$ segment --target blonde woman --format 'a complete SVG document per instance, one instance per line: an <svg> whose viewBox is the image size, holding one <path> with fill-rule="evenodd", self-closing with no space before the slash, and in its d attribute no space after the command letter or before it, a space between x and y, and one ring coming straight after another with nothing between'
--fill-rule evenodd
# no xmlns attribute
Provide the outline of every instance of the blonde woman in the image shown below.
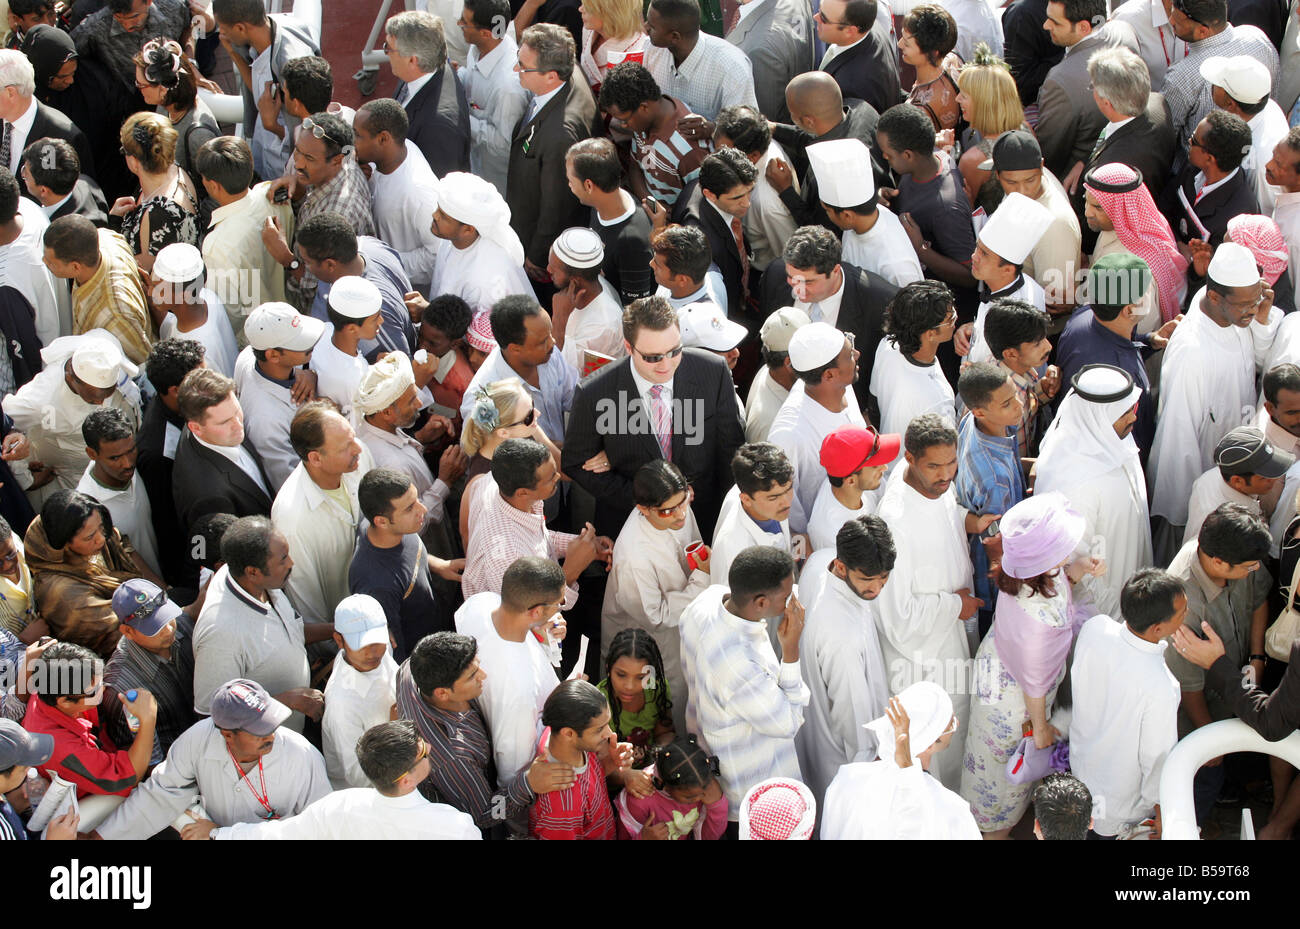
<svg viewBox="0 0 1300 929"><path fill-rule="evenodd" d="M557 464L560 460L560 451L544 433L531 396L518 378L509 378L494 382L479 390L470 414L462 427L461 448L470 459L465 475L466 481L462 494L459 521L460 536L467 549L469 542L469 517L474 497L474 486L483 475L489 473L494 452L505 441L512 438L534 438L548 448Z"/></svg>
<svg viewBox="0 0 1300 929"><path fill-rule="evenodd" d="M178 135L168 118L155 112L142 112L131 115L124 123L120 132L121 152L129 169L140 182L139 197L120 197L109 212L120 220L120 231L136 254L137 263L145 271L151 271L155 254L166 246L177 242L198 245L199 231L196 216L198 202L191 178L174 161Z"/></svg>
<svg viewBox="0 0 1300 929"><path fill-rule="evenodd" d="M598 99L600 87L609 71L624 61L639 62L649 70L661 87L665 85L667 74L667 50L653 47L645 33L641 0L582 0L580 12L583 25L579 64L594 96Z"/></svg>
<svg viewBox="0 0 1300 929"><path fill-rule="evenodd" d="M963 118L978 139L960 157L958 164L969 200L973 207L983 206L988 213L1001 199L996 180L988 170L981 170L980 165L992 157L993 145L1002 133L1024 127L1024 113L1015 82L1005 61L992 54L987 45L976 45L973 61L962 68L957 81L960 92L957 101Z"/></svg>

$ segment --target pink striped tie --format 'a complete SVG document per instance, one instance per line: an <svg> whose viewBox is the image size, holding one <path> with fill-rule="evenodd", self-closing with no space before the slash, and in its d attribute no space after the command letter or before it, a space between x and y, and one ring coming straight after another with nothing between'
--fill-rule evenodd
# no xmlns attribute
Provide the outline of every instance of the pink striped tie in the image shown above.
<svg viewBox="0 0 1300 929"><path fill-rule="evenodd" d="M663 385L653 385L650 390L652 401L652 412L657 440L666 461L672 461L672 419L670 406L662 399Z"/></svg>

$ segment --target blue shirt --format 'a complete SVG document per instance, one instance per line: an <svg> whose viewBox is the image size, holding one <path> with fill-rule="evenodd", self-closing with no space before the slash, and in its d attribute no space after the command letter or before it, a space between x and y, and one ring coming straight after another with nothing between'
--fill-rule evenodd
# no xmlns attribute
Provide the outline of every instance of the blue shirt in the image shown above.
<svg viewBox="0 0 1300 929"><path fill-rule="evenodd" d="M1097 321L1090 306L1084 306L1072 315L1061 335L1057 350L1057 361L1061 371L1061 387L1056 400L1062 400L1070 388L1070 382L1074 375L1085 366L1091 364L1106 364L1118 367L1129 373L1143 392L1138 405L1138 414L1133 433L1136 444L1144 454L1151 448L1155 432L1155 406L1143 358L1143 350L1149 347L1145 343L1123 338Z"/></svg>
<svg viewBox="0 0 1300 929"><path fill-rule="evenodd" d="M25 840L29 837L21 819L4 797L0 795L0 840Z"/></svg>
<svg viewBox="0 0 1300 929"><path fill-rule="evenodd" d="M485 387L497 381L510 378L518 378L529 392L540 419L542 428L547 437L561 444L565 433L565 415L571 407L578 378L577 371L563 358L559 349L553 348L547 362L538 368L538 387L534 387L513 370L503 355L501 348L497 346L487 357L466 388L461 408L462 422L470 419L479 386Z"/></svg>
<svg viewBox="0 0 1300 929"><path fill-rule="evenodd" d="M978 428L973 414L966 414L959 426L958 457L958 472L954 483L956 498L963 507L975 514L1003 514L1024 498L1025 490L1019 450L1018 427L1010 427L1006 436L998 437L989 435ZM969 540L974 576L974 592L991 610L997 593L988 575L990 567L986 551L979 535L971 535Z"/></svg>
<svg viewBox="0 0 1300 929"><path fill-rule="evenodd" d="M362 340L358 347L360 354L372 363L379 352L399 351L411 357L416 343L413 324L405 304L405 294L414 290L396 251L380 240L369 236L358 236L358 251L366 264L361 276L375 285L381 293L383 321L376 340ZM318 286L309 315L328 323L327 300L332 285L322 281ZM323 338L329 338L328 332Z"/></svg>

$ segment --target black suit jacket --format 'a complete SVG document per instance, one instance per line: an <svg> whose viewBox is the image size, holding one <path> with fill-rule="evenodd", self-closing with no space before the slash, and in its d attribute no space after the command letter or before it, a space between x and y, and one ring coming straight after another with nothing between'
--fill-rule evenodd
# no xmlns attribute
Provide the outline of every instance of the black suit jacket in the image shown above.
<svg viewBox="0 0 1300 929"><path fill-rule="evenodd" d="M662 456L648 410L644 409L631 370L631 359L625 358L601 368L577 386L562 452L562 470L596 498L595 525L600 534L616 537L634 506L631 482L637 470L646 463ZM743 424L729 368L718 355L690 347L684 351L672 385L674 410L672 458L695 488L693 510L705 538L711 538L722 499L732 483L730 465L734 453L744 441ZM603 449L611 465L606 473L583 470L583 463Z"/></svg>
<svg viewBox="0 0 1300 929"><path fill-rule="evenodd" d="M433 75L406 106L409 123L408 137L421 151L436 175L440 177L452 171L466 172L470 170L469 152L470 140L469 110L463 87L454 71L445 66Z"/></svg>
<svg viewBox="0 0 1300 929"><path fill-rule="evenodd" d="M530 123L527 110L515 128L509 156L506 199L511 210L511 225L520 239L527 259L545 269L553 241L566 227L587 225L588 213L569 190L565 170L565 157L570 146L598 133L597 109L585 79L576 68L574 74L544 106Z"/></svg>
<svg viewBox="0 0 1300 929"><path fill-rule="evenodd" d="M1054 45L1043 27L1046 16L1047 0L1016 0L1004 8L1001 19L1004 33L1004 56L1014 78L1023 105L1028 106L1035 103L1047 74L1063 58L1065 49Z"/></svg>
<svg viewBox="0 0 1300 929"><path fill-rule="evenodd" d="M62 112L33 98L33 103L38 108L24 144L25 148L41 138L56 138L65 140L73 146L77 153L83 174L95 176L94 159L91 147L84 133ZM15 175L20 177L24 159L20 158Z"/></svg>
<svg viewBox="0 0 1300 929"><path fill-rule="evenodd" d="M108 204L104 194L97 183L92 179L83 174L79 178L66 201L57 208L50 216L50 221L66 215L81 215L88 219L98 227L108 228Z"/></svg>
<svg viewBox="0 0 1300 929"><path fill-rule="evenodd" d="M902 101L897 54L894 46L877 22L864 39L857 45L835 56L823 70L835 79L845 100L861 100L866 102L881 113Z"/></svg>
<svg viewBox="0 0 1300 929"><path fill-rule="evenodd" d="M238 517L253 515L270 516L272 499L237 465L224 456L201 445L186 427L178 444L173 470L172 491L176 513L181 530L187 533L199 518L210 513L230 513ZM259 455L246 439L243 446L254 458L268 487L273 486L265 474Z"/></svg>
<svg viewBox="0 0 1300 929"><path fill-rule="evenodd" d="M1105 139L1100 148L1087 164L1087 170L1109 163L1122 163L1141 171L1144 182L1155 200L1159 202L1167 183L1177 141L1163 94L1152 92L1149 97L1146 111L1134 118ZM1081 216L1084 191L1080 183L1077 196Z"/></svg>
<svg viewBox="0 0 1300 929"><path fill-rule="evenodd" d="M743 280L744 270L733 232L719 212L706 200L698 182L693 181L680 222L698 227L702 230L708 243L714 264L718 266L726 288L727 300L727 315L734 318L749 315L744 299Z"/></svg>
<svg viewBox="0 0 1300 929"><path fill-rule="evenodd" d="M867 411L872 422L879 423L879 406L869 390L877 346L883 337L885 308L900 289L881 276L847 263L840 263L845 283L835 328L855 335L855 349L860 352L858 381L853 385L861 408ZM795 304L794 296L788 284L784 259L779 257L764 269L759 290L760 315L765 319L777 309Z"/></svg>
<svg viewBox="0 0 1300 929"><path fill-rule="evenodd" d="M1246 172L1240 169L1227 181L1201 198L1199 202L1195 202L1195 177L1198 169L1189 164L1184 169L1178 183L1169 185L1164 200L1164 211L1176 238L1182 242L1203 238L1196 220L1209 231L1209 243L1217 247L1223 240L1229 220L1240 214L1257 214L1259 210L1252 180ZM1196 222L1189 214L1178 195L1180 190L1185 196L1187 203L1192 205Z"/></svg>
<svg viewBox="0 0 1300 929"><path fill-rule="evenodd" d="M188 556L191 546L187 544L178 519L173 492L174 461L164 454L166 430L169 423L181 430L183 437L187 430L183 418L171 413L156 396L145 411L137 438L138 459L137 467L149 498L162 575L173 586L198 589L198 573Z"/></svg>

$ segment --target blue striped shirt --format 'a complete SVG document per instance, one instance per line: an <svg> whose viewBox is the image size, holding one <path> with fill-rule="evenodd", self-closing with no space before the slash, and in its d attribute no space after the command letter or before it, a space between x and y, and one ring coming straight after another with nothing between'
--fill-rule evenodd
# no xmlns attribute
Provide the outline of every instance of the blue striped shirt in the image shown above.
<svg viewBox="0 0 1300 929"><path fill-rule="evenodd" d="M988 435L977 427L975 417L968 413L960 422L958 448L958 472L955 482L955 492L958 502L969 511L978 515L993 513L1003 514L1026 496L1016 427L1010 427L1008 436L1000 437ZM969 542L974 573L974 593L992 608L996 593L989 578L990 564L979 535L972 535Z"/></svg>

